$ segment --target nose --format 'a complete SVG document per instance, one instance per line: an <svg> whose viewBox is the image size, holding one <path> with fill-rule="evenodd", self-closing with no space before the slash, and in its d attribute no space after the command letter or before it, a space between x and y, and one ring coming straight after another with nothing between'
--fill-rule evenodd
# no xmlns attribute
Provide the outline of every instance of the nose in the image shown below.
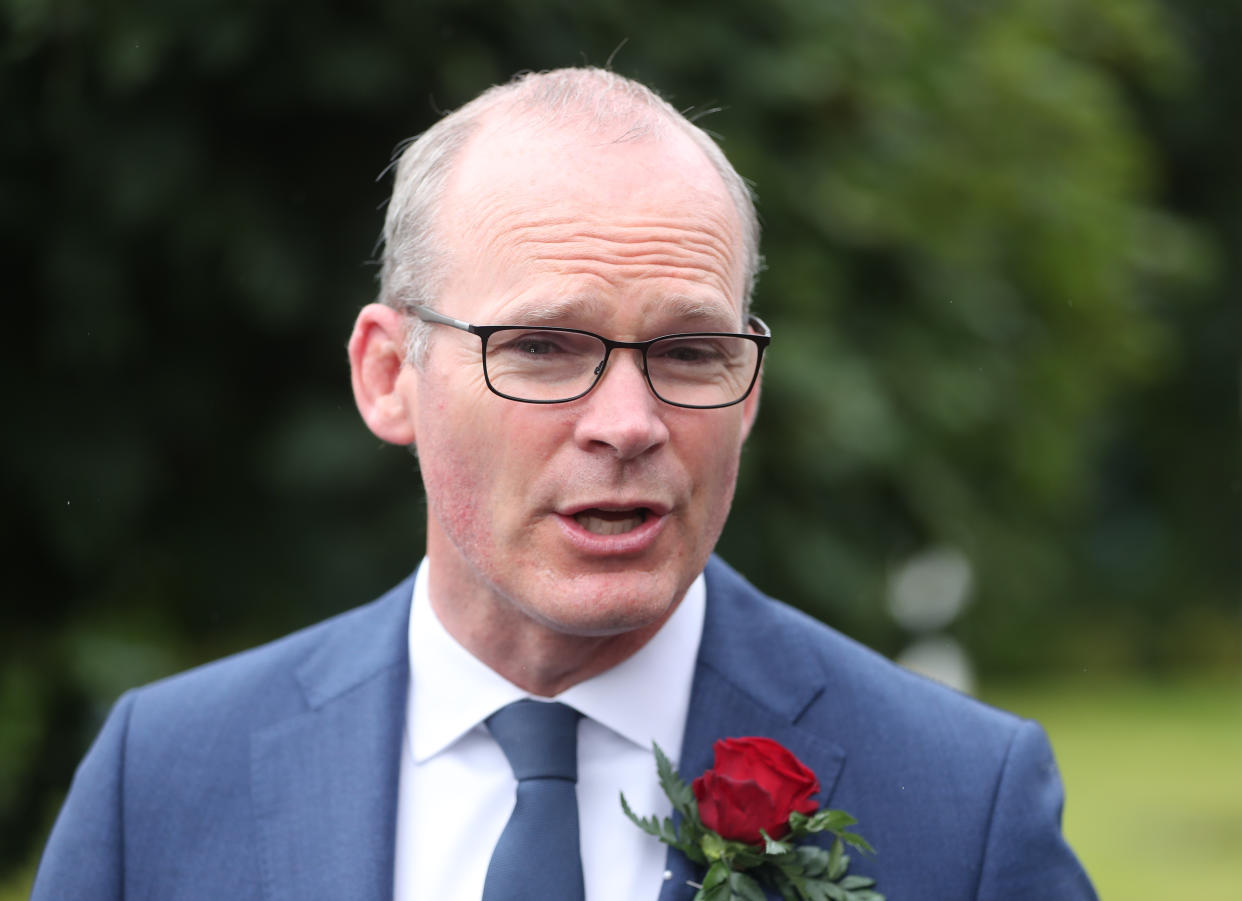
<svg viewBox="0 0 1242 901"><path fill-rule="evenodd" d="M610 452L623 461L635 459L667 442L670 435L663 417L668 408L653 394L641 369L642 361L641 353L633 350L614 350L599 382L579 403L583 404L582 413L575 424L575 440L586 450Z"/></svg>

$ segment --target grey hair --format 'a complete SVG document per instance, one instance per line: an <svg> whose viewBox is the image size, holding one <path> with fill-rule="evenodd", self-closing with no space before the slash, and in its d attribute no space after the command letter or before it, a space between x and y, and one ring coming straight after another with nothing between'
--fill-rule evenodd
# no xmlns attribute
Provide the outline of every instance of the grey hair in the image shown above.
<svg viewBox="0 0 1242 901"><path fill-rule="evenodd" d="M387 210L382 237L379 301L405 313L417 304L434 304L446 276L443 256L438 252L433 229L436 211L443 200L453 163L490 113L501 110L521 113L525 123L548 127L570 124L585 126L593 132L610 131L618 142L658 136L671 126L689 137L704 153L722 179L742 222L744 277L743 314L748 313L762 260L759 250L760 227L752 191L710 135L644 85L605 69L585 67L520 74L506 84L492 87L398 148L393 190ZM406 358L420 363L426 349L431 326L410 316L406 339Z"/></svg>

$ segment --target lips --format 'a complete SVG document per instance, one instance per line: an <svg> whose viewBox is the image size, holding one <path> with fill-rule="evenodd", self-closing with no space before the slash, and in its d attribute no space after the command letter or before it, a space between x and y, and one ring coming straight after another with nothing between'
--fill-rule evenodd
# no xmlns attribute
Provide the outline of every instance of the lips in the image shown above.
<svg viewBox="0 0 1242 901"><path fill-rule="evenodd" d="M594 560L635 558L652 550L669 522L671 507L661 502L644 498L628 498L605 501L597 500L569 506L559 511L557 517L569 546L584 559Z"/></svg>
<svg viewBox="0 0 1242 901"><path fill-rule="evenodd" d="M605 510L597 508L592 508L573 514L574 520L587 531L599 535L617 535L632 531L642 525L647 518L649 511L645 508L622 510Z"/></svg>

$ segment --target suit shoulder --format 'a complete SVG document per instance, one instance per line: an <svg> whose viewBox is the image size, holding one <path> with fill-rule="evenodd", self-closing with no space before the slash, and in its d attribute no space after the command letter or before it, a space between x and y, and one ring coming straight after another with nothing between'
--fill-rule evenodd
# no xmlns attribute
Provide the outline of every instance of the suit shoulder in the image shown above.
<svg viewBox="0 0 1242 901"><path fill-rule="evenodd" d="M714 635L705 628L705 642L724 640L723 631L733 632L730 644L741 634L747 660L731 662L731 666L753 666L756 672L769 671L778 660L781 678L769 681L784 687L792 682L822 685L823 689L809 707L829 710L834 718L847 717L846 722L879 722L917 742L921 734L941 734L948 724L971 733L975 740L989 743L1002 755L1023 721L1019 718L910 671L807 614L760 592L736 572L716 559L708 571L713 601L719 605L709 619Z"/></svg>
<svg viewBox="0 0 1242 901"><path fill-rule="evenodd" d="M936 873L932 895L938 898L1095 899L1090 884L1059 831L1062 790L1047 738L1036 724L992 707L908 671L809 616L763 595L717 560L708 569L709 608L700 655L716 676L771 710L784 716L783 731L820 762L831 803L859 818L864 833L882 850L869 871L888 897L928 897L928 872ZM887 848L899 849L901 856L884 855Z"/></svg>
<svg viewBox="0 0 1242 901"><path fill-rule="evenodd" d="M340 693L385 668L405 664L405 628L413 580L407 579L378 599L272 641L148 684L132 692L136 722L228 721L243 718L255 719L315 705L325 694Z"/></svg>

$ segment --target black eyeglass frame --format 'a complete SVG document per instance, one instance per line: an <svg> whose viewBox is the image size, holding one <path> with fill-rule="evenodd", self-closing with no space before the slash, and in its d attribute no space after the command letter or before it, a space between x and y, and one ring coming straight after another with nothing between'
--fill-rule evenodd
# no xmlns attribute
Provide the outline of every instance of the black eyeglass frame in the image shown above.
<svg viewBox="0 0 1242 901"><path fill-rule="evenodd" d="M424 322L446 325L478 336L481 341L481 360L487 387L496 395L515 402L537 404L568 403L579 399L592 391L602 378L613 349L632 349L640 352L642 360L641 370L652 394L663 403L686 409L718 409L733 406L745 400L753 390L758 378L765 350L771 341L771 330L760 318L752 314L748 316L747 324L759 334L708 332L676 333L637 342L616 341L586 330L551 326L513 325L476 325L452 318L438 312L425 305L411 305L408 309ZM491 336L500 331L531 330L577 334L591 337L601 342L605 348L603 358L596 367L594 378L588 387L572 397L544 400L524 398L504 393L492 384L487 367L487 343ZM751 340L757 347L757 355L751 379L744 392L737 399L723 403L707 405L684 404L669 400L661 395L653 384L647 365L647 353L650 347L664 340L696 337L730 337Z"/></svg>

